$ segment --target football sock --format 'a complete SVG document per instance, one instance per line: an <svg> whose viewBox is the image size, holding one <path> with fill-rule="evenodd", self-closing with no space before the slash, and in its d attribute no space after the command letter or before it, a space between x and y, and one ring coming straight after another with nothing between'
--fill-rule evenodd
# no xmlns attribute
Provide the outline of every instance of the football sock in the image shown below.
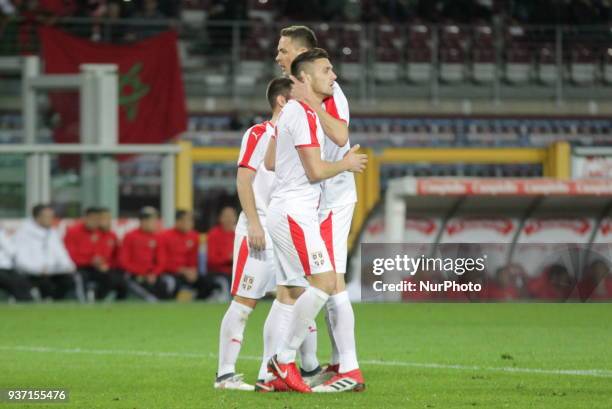
<svg viewBox="0 0 612 409"><path fill-rule="evenodd" d="M226 374L235 372L235 366L241 347L245 326L252 309L235 301L232 301L225 314L221 324L219 346L219 360L217 378Z"/></svg>
<svg viewBox="0 0 612 409"><path fill-rule="evenodd" d="M284 304L275 299L271 307L265 322L263 330L263 342L264 344L263 357L258 376L258 380L266 380L267 376L267 365L270 358L276 353L280 343L287 330L293 309L293 305Z"/></svg>
<svg viewBox="0 0 612 409"><path fill-rule="evenodd" d="M337 314L334 303L331 296L326 303L325 307L325 318L326 322L331 345L331 350L330 365L337 365L339 362L339 355L336 343L333 334L333 328L337 320Z"/></svg>
<svg viewBox="0 0 612 409"><path fill-rule="evenodd" d="M323 306L329 297L327 293L315 287L312 286L307 288L303 294L298 298L294 306L288 330L282 342L278 355L278 362L285 364L290 363L295 361L297 349L300 347L308 332L308 326L312 323Z"/></svg>
<svg viewBox="0 0 612 409"><path fill-rule="evenodd" d="M354 314L347 290L330 297L330 300L333 304L333 308L335 311L335 320L332 320L332 327L333 337L337 345L339 362L339 372L344 373L359 368L356 352L355 337L354 333L355 321Z"/></svg>
<svg viewBox="0 0 612 409"><path fill-rule="evenodd" d="M305 371L310 372L319 367L319 362L317 358L317 327L315 321L311 321L311 322L308 326L306 336L302 344L299 349L300 354L300 358L301 368Z"/></svg>

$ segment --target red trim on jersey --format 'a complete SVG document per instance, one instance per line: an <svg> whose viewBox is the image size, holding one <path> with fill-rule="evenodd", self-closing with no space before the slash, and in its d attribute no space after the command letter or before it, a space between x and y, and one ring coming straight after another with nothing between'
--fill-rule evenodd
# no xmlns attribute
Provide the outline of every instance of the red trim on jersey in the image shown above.
<svg viewBox="0 0 612 409"><path fill-rule="evenodd" d="M306 276L310 276L311 272L309 262L307 249L303 229L299 226L297 222L289 216L287 216L292 241L297 252L305 274Z"/></svg>
<svg viewBox="0 0 612 409"><path fill-rule="evenodd" d="M333 245L333 226L332 219L333 211L330 211L328 216L320 225L320 233L323 239L331 261L331 262L335 272L335 268L336 270L335 263Z"/></svg>
<svg viewBox="0 0 612 409"><path fill-rule="evenodd" d="M320 147L320 146L317 142L317 144L307 144L297 145L294 147L299 148L316 147Z"/></svg>
<svg viewBox="0 0 612 409"><path fill-rule="evenodd" d="M236 273L232 285L231 295L235 296L238 290L238 287L241 280L246 262L249 253L248 248L246 237L243 237L238 254L237 262L236 267Z"/></svg>
<svg viewBox="0 0 612 409"><path fill-rule="evenodd" d="M311 143L309 144L295 145L298 147L320 147L319 142L317 138L317 133L316 114L308 104L298 101L305 111L309 126L310 135Z"/></svg>
<svg viewBox="0 0 612 409"><path fill-rule="evenodd" d="M251 166L246 164L242 164L242 163L237 166L240 167L247 168L256 172L257 170Z"/></svg>
<svg viewBox="0 0 612 409"><path fill-rule="evenodd" d="M347 121L339 116L339 115L335 101L335 100L332 95L332 97L325 98L323 102L324 103L326 112L330 114L333 117L346 123Z"/></svg>
<svg viewBox="0 0 612 409"><path fill-rule="evenodd" d="M247 144L245 151L238 165L239 166L247 167L251 169L256 170L249 165L250 160L253 153L261 137L266 130L266 122L252 126L250 133L248 137Z"/></svg>

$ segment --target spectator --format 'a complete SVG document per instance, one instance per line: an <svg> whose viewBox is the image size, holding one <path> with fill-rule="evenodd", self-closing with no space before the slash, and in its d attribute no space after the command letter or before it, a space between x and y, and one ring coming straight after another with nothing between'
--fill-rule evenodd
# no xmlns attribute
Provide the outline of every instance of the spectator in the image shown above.
<svg viewBox="0 0 612 409"><path fill-rule="evenodd" d="M219 217L219 223L211 228L208 234L208 249L207 270L209 273L222 275L231 281L232 266L233 258L233 252L234 232L237 220L236 210L233 207L227 206L221 210Z"/></svg>
<svg viewBox="0 0 612 409"><path fill-rule="evenodd" d="M98 230L99 220L99 209L92 207L86 209L83 220L79 222L67 229L64 239L65 246L72 260L79 271L92 267L95 246L99 238Z"/></svg>
<svg viewBox="0 0 612 409"><path fill-rule="evenodd" d="M176 284L177 290L182 289L195 290L198 298L206 298L216 286L210 281L199 275L197 266L198 262L199 236L194 229L194 217L192 212L184 210L177 210L175 218L176 222L175 227L165 230L161 235L161 250L164 254L162 258L165 260L164 273L168 274L176 280ZM179 299L182 295L179 292Z"/></svg>
<svg viewBox="0 0 612 409"><path fill-rule="evenodd" d="M119 252L120 244L116 234L112 230L112 216L109 209L105 208L99 208L99 239L95 247L93 263L95 268L99 271L103 278L97 290L97 298L105 298L110 291L116 291L116 298L121 300L127 298L128 286L124 273L119 266Z"/></svg>
<svg viewBox="0 0 612 409"><path fill-rule="evenodd" d="M158 298L168 298L173 293L174 289L161 275L165 262L162 258L163 254L159 248L160 237L158 233L159 216L157 210L152 207L144 207L139 214L140 226L125 235L120 253L120 265L136 284L146 291L146 293L140 292L144 297L150 300ZM151 293L154 297L150 297Z"/></svg>
<svg viewBox="0 0 612 409"><path fill-rule="evenodd" d="M13 244L3 230L0 230L0 290L1 288L20 301L31 301L32 297L30 293L31 286L27 280L21 276L15 273L13 263L15 251Z"/></svg>
<svg viewBox="0 0 612 409"><path fill-rule="evenodd" d="M16 270L26 276L33 287L37 287L42 298L51 297L55 299L63 299L70 290L74 290L79 299L83 300L81 286L76 284L78 281L75 276L75 267L56 229L52 228L54 217L54 212L51 206L47 204L38 204L32 210L32 220L26 220L16 234L14 242L16 247L15 260Z"/></svg>

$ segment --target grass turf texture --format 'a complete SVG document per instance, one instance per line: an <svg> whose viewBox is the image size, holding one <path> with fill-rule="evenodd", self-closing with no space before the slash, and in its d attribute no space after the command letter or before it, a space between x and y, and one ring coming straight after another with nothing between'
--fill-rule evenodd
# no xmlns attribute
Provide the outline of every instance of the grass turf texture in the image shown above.
<svg viewBox="0 0 612 409"><path fill-rule="evenodd" d="M612 304L370 304L356 305L358 351L368 388L366 392L323 395L269 394L214 390L212 386L217 362L218 326L227 306L206 304L124 304L84 306L72 304L0 306L0 388L69 388L71 401L67 404L0 404L7 407L142 408L251 408L278 407L291 408L396 407L407 408L612 408ZM253 358L262 352L261 329L270 304L262 303L252 315L245 333L242 355ZM601 369L600 376L498 371L484 368L530 368L538 370L580 370ZM259 362L252 358L238 360L238 370L245 373L247 380L254 381ZM324 363L330 349L324 322L319 321L319 356ZM409 363L443 365L438 367L414 366ZM49 348L37 350L29 347Z"/></svg>

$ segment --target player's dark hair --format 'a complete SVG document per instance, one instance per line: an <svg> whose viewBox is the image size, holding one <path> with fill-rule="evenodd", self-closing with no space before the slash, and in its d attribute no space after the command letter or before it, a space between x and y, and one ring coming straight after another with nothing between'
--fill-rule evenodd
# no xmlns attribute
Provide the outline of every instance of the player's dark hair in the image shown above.
<svg viewBox="0 0 612 409"><path fill-rule="evenodd" d="M88 216L94 214L98 214L102 212L102 209L98 207L92 207L94 206L86 208L85 213L84 211L85 216Z"/></svg>
<svg viewBox="0 0 612 409"><path fill-rule="evenodd" d="M309 49L315 48L318 44L316 36L312 30L306 26L300 25L294 25L282 29L280 33L282 36L291 38L292 41L297 41L303 46Z"/></svg>
<svg viewBox="0 0 612 409"><path fill-rule="evenodd" d="M329 58L328 52L321 48L314 48L303 53L298 55L293 61L291 65L291 72L293 76L299 79L299 75L303 68L305 64L311 63L318 59L325 58Z"/></svg>
<svg viewBox="0 0 612 409"><path fill-rule="evenodd" d="M177 209L175 213L175 220L179 220L191 213L189 210L181 209Z"/></svg>
<svg viewBox="0 0 612 409"><path fill-rule="evenodd" d="M100 213L111 213L110 209L107 207L98 207L99 214Z"/></svg>
<svg viewBox="0 0 612 409"><path fill-rule="evenodd" d="M36 204L32 209L32 217L35 219L37 219L44 210L48 209L52 209L52 206L49 204Z"/></svg>
<svg viewBox="0 0 612 409"><path fill-rule="evenodd" d="M141 209L138 216L139 220L146 220L151 218L158 217L159 215L158 210L153 207L149 206L146 206Z"/></svg>
<svg viewBox="0 0 612 409"><path fill-rule="evenodd" d="M266 97L271 108L274 109L276 104L276 100L279 95L281 95L288 99L290 98L291 90L293 84L291 80L287 78L283 77L279 77L274 79L268 84L266 93Z"/></svg>

